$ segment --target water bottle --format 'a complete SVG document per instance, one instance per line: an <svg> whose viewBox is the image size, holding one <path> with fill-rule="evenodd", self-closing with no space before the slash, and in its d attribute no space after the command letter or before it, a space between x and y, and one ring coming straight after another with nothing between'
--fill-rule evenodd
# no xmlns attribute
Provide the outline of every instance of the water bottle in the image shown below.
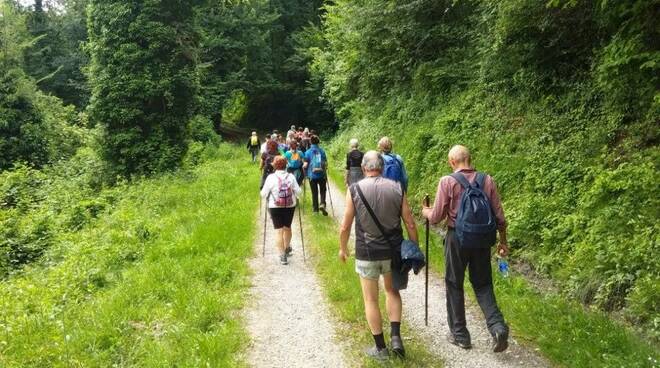
<svg viewBox="0 0 660 368"><path fill-rule="evenodd" d="M504 257L497 255L498 269L501 276L505 278L509 277L509 265L507 261Z"/></svg>

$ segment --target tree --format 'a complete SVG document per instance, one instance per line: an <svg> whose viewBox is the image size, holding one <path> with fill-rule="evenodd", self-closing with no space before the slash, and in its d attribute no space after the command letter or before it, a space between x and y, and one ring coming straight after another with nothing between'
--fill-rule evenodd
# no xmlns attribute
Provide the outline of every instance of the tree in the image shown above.
<svg viewBox="0 0 660 368"><path fill-rule="evenodd" d="M104 158L110 165L113 174L127 175L149 174L177 167L186 151L187 124L192 115L198 86L197 66L198 38L193 25L193 6L197 5L197 1L157 0L91 0L88 7L89 49L91 53L90 80L92 94L89 110L91 122L103 125L104 131L102 152Z"/></svg>
<svg viewBox="0 0 660 368"><path fill-rule="evenodd" d="M35 104L35 97L36 89L33 82L26 76L22 69L24 49L30 44L25 23L25 18L19 14L14 6L6 2L0 2L0 150L0 171L12 166L15 161L24 161L35 166L43 165L48 160L48 154L43 116Z"/></svg>

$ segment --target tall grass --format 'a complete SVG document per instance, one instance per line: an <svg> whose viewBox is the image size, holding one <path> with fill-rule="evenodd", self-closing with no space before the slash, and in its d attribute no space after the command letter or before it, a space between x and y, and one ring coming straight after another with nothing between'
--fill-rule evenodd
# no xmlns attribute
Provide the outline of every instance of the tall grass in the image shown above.
<svg viewBox="0 0 660 368"><path fill-rule="evenodd" d="M244 193L256 187L258 178L244 157L236 157L235 147L223 144L217 153L217 159L203 164L186 175L170 175L128 186L113 209L79 232L72 232L66 239L49 250L44 262L33 264L0 285L0 367L88 367L241 366L240 353L247 344L248 338L236 313L243 304L248 272L246 261L250 254L254 233L253 214L257 206L256 200L247 198Z"/></svg>

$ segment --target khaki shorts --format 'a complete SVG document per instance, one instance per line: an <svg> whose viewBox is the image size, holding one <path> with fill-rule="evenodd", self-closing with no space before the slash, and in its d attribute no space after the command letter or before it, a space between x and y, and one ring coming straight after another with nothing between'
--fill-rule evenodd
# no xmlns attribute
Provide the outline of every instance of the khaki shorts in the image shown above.
<svg viewBox="0 0 660 368"><path fill-rule="evenodd" d="M356 260L355 265L355 270L362 278L374 280L378 280L380 275L383 275L391 272L391 259L385 260L372 261L362 260Z"/></svg>

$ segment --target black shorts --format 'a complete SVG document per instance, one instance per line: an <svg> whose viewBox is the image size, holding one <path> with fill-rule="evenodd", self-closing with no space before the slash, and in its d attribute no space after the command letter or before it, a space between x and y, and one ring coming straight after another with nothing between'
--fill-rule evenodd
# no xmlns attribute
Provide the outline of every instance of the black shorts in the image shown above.
<svg viewBox="0 0 660 368"><path fill-rule="evenodd" d="M295 207L289 208L269 208L269 212L271 216L274 228L279 229L283 227L291 228L292 223L294 215Z"/></svg>

